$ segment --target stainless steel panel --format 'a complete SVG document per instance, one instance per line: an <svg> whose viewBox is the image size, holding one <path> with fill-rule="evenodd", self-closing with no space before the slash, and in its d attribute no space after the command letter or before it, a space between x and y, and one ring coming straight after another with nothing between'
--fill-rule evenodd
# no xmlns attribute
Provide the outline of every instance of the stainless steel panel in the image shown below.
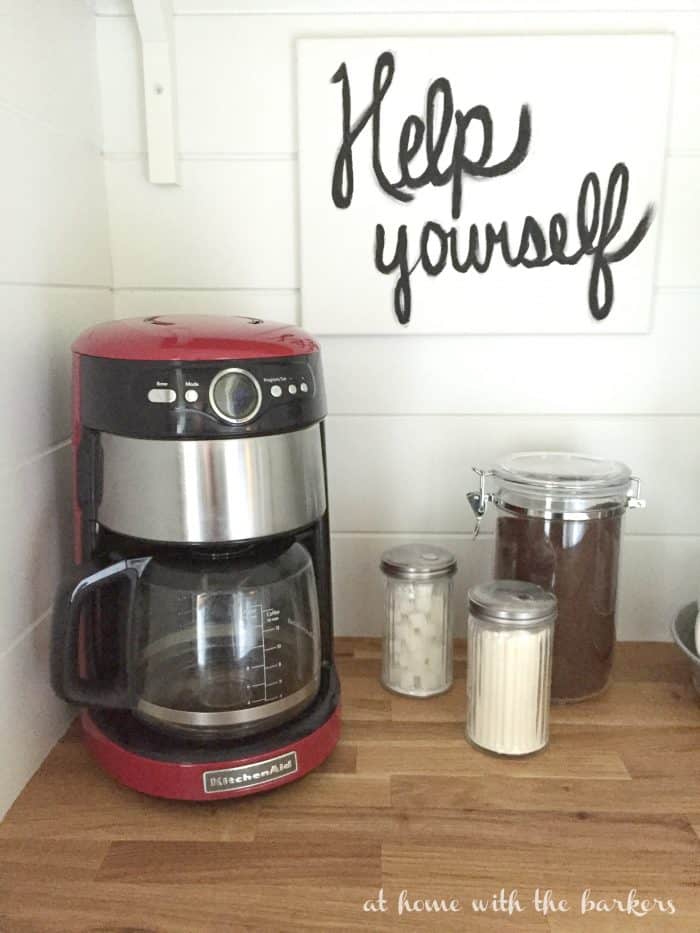
<svg viewBox="0 0 700 933"><path fill-rule="evenodd" d="M144 440L108 434L101 434L104 464L103 492L97 520L112 531L151 540L184 543L242 541L281 533L308 525L322 516L326 508L320 424L298 431L279 435L208 440Z"/></svg>

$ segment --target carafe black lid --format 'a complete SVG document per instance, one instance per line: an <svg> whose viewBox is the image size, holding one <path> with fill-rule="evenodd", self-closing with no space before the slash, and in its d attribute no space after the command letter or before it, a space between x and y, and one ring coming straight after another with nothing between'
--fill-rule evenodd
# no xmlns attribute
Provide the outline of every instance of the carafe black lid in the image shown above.
<svg viewBox="0 0 700 933"><path fill-rule="evenodd" d="M311 559L306 549L290 537L214 550L175 548L155 554L143 575L143 584L194 593L227 592L244 588L262 586L282 582L312 567Z"/></svg>

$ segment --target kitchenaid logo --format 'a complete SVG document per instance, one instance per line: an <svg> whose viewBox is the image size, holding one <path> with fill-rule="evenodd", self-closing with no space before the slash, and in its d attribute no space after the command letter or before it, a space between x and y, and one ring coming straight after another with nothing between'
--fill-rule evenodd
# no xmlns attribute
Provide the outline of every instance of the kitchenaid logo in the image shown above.
<svg viewBox="0 0 700 933"><path fill-rule="evenodd" d="M295 773L298 769L297 753L293 751L277 757L238 767L205 772L203 776L204 789L205 793L216 793L246 787L251 787L267 783Z"/></svg>

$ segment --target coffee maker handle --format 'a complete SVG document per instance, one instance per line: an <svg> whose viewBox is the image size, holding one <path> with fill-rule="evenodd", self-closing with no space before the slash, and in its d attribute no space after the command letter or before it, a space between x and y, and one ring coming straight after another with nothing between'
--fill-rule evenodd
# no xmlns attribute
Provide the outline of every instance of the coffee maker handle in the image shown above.
<svg viewBox="0 0 700 933"><path fill-rule="evenodd" d="M54 604L52 627L51 662L51 675L52 687L57 695L66 701L94 708L128 708L128 695L125 675L122 681L102 682L81 678L79 671L79 646L81 613L87 597L109 583L123 579L129 584L128 615L126 631L130 631L137 584L151 557L120 561L105 568L93 560L76 567L75 573L60 585Z"/></svg>

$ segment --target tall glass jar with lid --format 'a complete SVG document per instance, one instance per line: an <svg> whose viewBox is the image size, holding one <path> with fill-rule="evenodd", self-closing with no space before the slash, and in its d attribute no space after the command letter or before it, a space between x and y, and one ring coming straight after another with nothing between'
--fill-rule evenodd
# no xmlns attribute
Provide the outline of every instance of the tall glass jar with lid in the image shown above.
<svg viewBox="0 0 700 933"><path fill-rule="evenodd" d="M609 685L615 641L618 577L622 522L626 509L643 507L639 482L624 463L560 451L515 453L488 470L475 470L480 477L480 489L467 496L477 519L477 530L490 502L497 510L494 576L498 579L515 579L534 583L556 594L559 609L554 644L551 699L555 702L575 702L600 694Z"/></svg>
<svg viewBox="0 0 700 933"><path fill-rule="evenodd" d="M383 553L380 566L385 576L385 626L383 647L382 684L392 691L418 697L426 697L445 692L451 687L453 678L453 627L452 598L453 578L456 568L456 559L447 549L436 546L417 543L398 546Z"/></svg>

